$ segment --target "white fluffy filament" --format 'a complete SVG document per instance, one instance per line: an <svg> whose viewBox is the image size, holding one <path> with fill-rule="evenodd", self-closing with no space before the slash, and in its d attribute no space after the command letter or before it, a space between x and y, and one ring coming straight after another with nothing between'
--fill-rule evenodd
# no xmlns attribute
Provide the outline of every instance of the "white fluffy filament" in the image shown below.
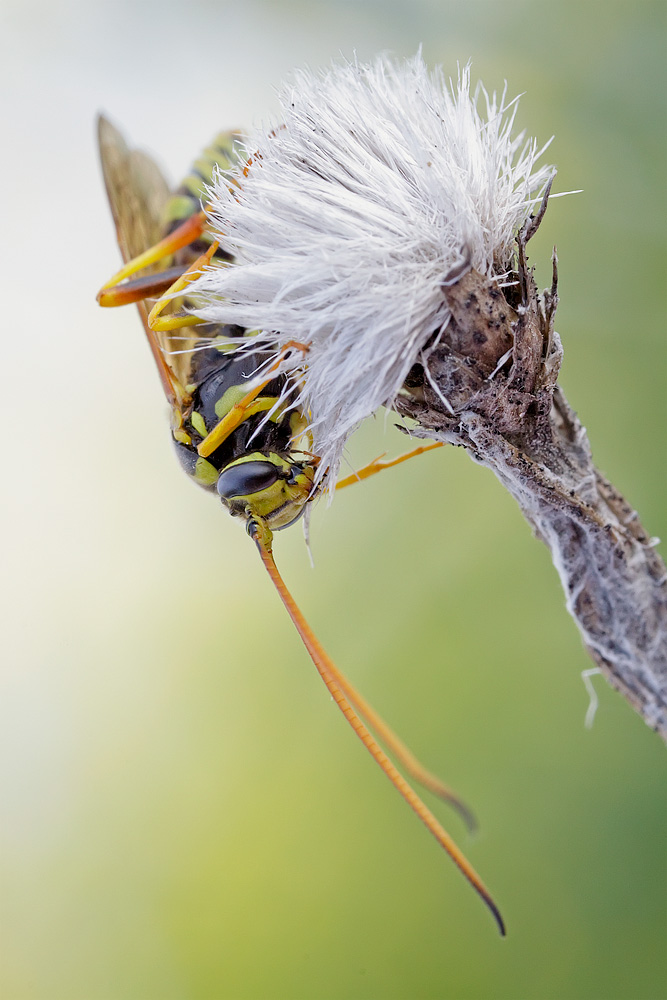
<svg viewBox="0 0 667 1000"><path fill-rule="evenodd" d="M298 406L309 415L315 448L332 483L347 439L360 422L381 406L389 406L430 338L445 327L450 317L442 291L442 280L465 255L483 274L501 274L510 267L516 233L553 172L550 166L535 167L543 150L522 134L511 136L517 104L479 88L471 97L468 67L449 85L439 69L430 74L419 55L399 65L382 58L370 65L341 64L320 75L301 70L280 92L281 123L251 134L247 146L249 164L216 176L211 191L211 227L224 248L236 258L234 267L210 267L193 287L198 315L208 320L245 326L251 346L258 329L278 353L289 340L308 344L307 354L292 353L291 376L299 385Z"/></svg>

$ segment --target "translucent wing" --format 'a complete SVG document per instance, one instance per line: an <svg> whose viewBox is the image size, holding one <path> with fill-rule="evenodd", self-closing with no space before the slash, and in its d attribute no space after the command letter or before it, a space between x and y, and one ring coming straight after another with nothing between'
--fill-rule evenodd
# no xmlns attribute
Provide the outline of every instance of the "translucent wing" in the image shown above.
<svg viewBox="0 0 667 1000"><path fill-rule="evenodd" d="M138 150L129 149L122 135L103 115L98 117L98 138L103 173L107 194L117 232L117 239L124 261L131 259L160 240L164 208L170 196L170 187L156 163L146 154Z"/></svg>
<svg viewBox="0 0 667 1000"><path fill-rule="evenodd" d="M129 148L120 132L101 114L98 119L98 136L101 162L106 190L117 233L117 240L124 262L129 261L157 243L163 234L165 208L171 196L170 187L156 163L145 153ZM147 316L150 303L146 300L137 303L143 325L160 377L164 391L170 403L176 405L180 394L175 387L174 376L180 384L184 373L176 370L169 357L169 343L155 335L148 326ZM146 270L147 274L160 272L172 262L165 258Z"/></svg>
<svg viewBox="0 0 667 1000"><path fill-rule="evenodd" d="M116 228L117 239L124 261L128 262L155 245L180 222L199 212L206 184L210 182L216 164L226 168L234 161L241 137L238 132L222 132L201 155L180 187L173 193L156 163L145 153L129 148L120 132L104 116L98 118L99 148L106 190ZM200 327L155 333L148 327L147 313L153 303L148 299L137 303L150 347L157 365L165 393L171 403L180 407L184 388L193 382L193 363L198 349L213 340L223 341L229 329L207 324ZM165 257L143 271L135 283L152 274L165 273L166 289L175 278L170 271L182 271L197 259L210 243L204 238L174 256ZM183 301L176 300L163 304L162 315L182 309Z"/></svg>

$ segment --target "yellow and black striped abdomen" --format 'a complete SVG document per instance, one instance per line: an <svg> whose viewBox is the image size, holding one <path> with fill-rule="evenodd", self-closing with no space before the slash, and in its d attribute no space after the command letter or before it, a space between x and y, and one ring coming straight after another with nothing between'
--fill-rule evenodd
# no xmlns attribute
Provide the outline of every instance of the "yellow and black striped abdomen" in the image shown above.
<svg viewBox="0 0 667 1000"><path fill-rule="evenodd" d="M221 132L201 154L193 164L191 170L164 205L163 214L164 236L168 235L182 223L202 209L206 186L211 184L215 167L225 170L235 165L244 154L242 147L243 136L237 132ZM206 251L213 239L205 233L201 238L176 255L176 263L187 265L198 256ZM218 251L216 256L229 257L222 251Z"/></svg>

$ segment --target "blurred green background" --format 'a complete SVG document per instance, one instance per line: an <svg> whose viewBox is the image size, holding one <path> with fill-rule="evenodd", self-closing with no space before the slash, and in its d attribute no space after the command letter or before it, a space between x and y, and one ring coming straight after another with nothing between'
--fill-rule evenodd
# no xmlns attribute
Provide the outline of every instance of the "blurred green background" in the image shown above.
<svg viewBox="0 0 667 1000"><path fill-rule="evenodd" d="M102 108L138 143L157 154L174 181L218 129L265 121L276 109L274 89L294 66L324 67L336 56L412 55L422 42L425 59L451 72L468 59L487 87L523 92L518 121L541 140L556 136L548 157L559 166L557 188L584 193L554 202L531 252L541 286L548 282L550 245L559 245L562 302L556 321L567 351L561 384L589 430L597 463L638 509L650 533L664 536L665 382L665 6L664 2L450 2L446 0L173 2L3 2L1 27L4 326L3 646L1 719L0 994L4 1000L302 1000L448 998L651 1000L665 996L666 810L662 743L599 677L600 708L592 732L582 724L588 702L579 674L589 665L546 552L493 476L455 450L432 453L347 492L313 518L313 572L298 528L278 536L275 552L285 576L330 654L420 756L463 794L479 814L482 832L471 841L455 817L437 810L493 891L509 926L502 941L482 904L373 765L327 696L242 530L185 479L172 456L161 392L134 311L101 312L93 295L119 262L94 146L94 115ZM349 450L355 465L405 443L381 413L361 431Z"/></svg>

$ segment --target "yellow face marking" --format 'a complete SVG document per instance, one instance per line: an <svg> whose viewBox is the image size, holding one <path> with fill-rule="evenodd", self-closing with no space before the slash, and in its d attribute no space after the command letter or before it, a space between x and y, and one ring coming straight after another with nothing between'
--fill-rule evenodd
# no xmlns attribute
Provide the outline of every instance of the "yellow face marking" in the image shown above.
<svg viewBox="0 0 667 1000"><path fill-rule="evenodd" d="M278 530L291 524L299 517L308 501L311 497L315 472L314 467L307 466L298 470L294 482L288 483L286 478L279 478L276 482L253 493L240 494L225 502L234 516L261 520L273 530ZM269 462L286 475L294 474L295 468L294 464L276 453L261 453L250 453L232 464L237 466L258 461Z"/></svg>

